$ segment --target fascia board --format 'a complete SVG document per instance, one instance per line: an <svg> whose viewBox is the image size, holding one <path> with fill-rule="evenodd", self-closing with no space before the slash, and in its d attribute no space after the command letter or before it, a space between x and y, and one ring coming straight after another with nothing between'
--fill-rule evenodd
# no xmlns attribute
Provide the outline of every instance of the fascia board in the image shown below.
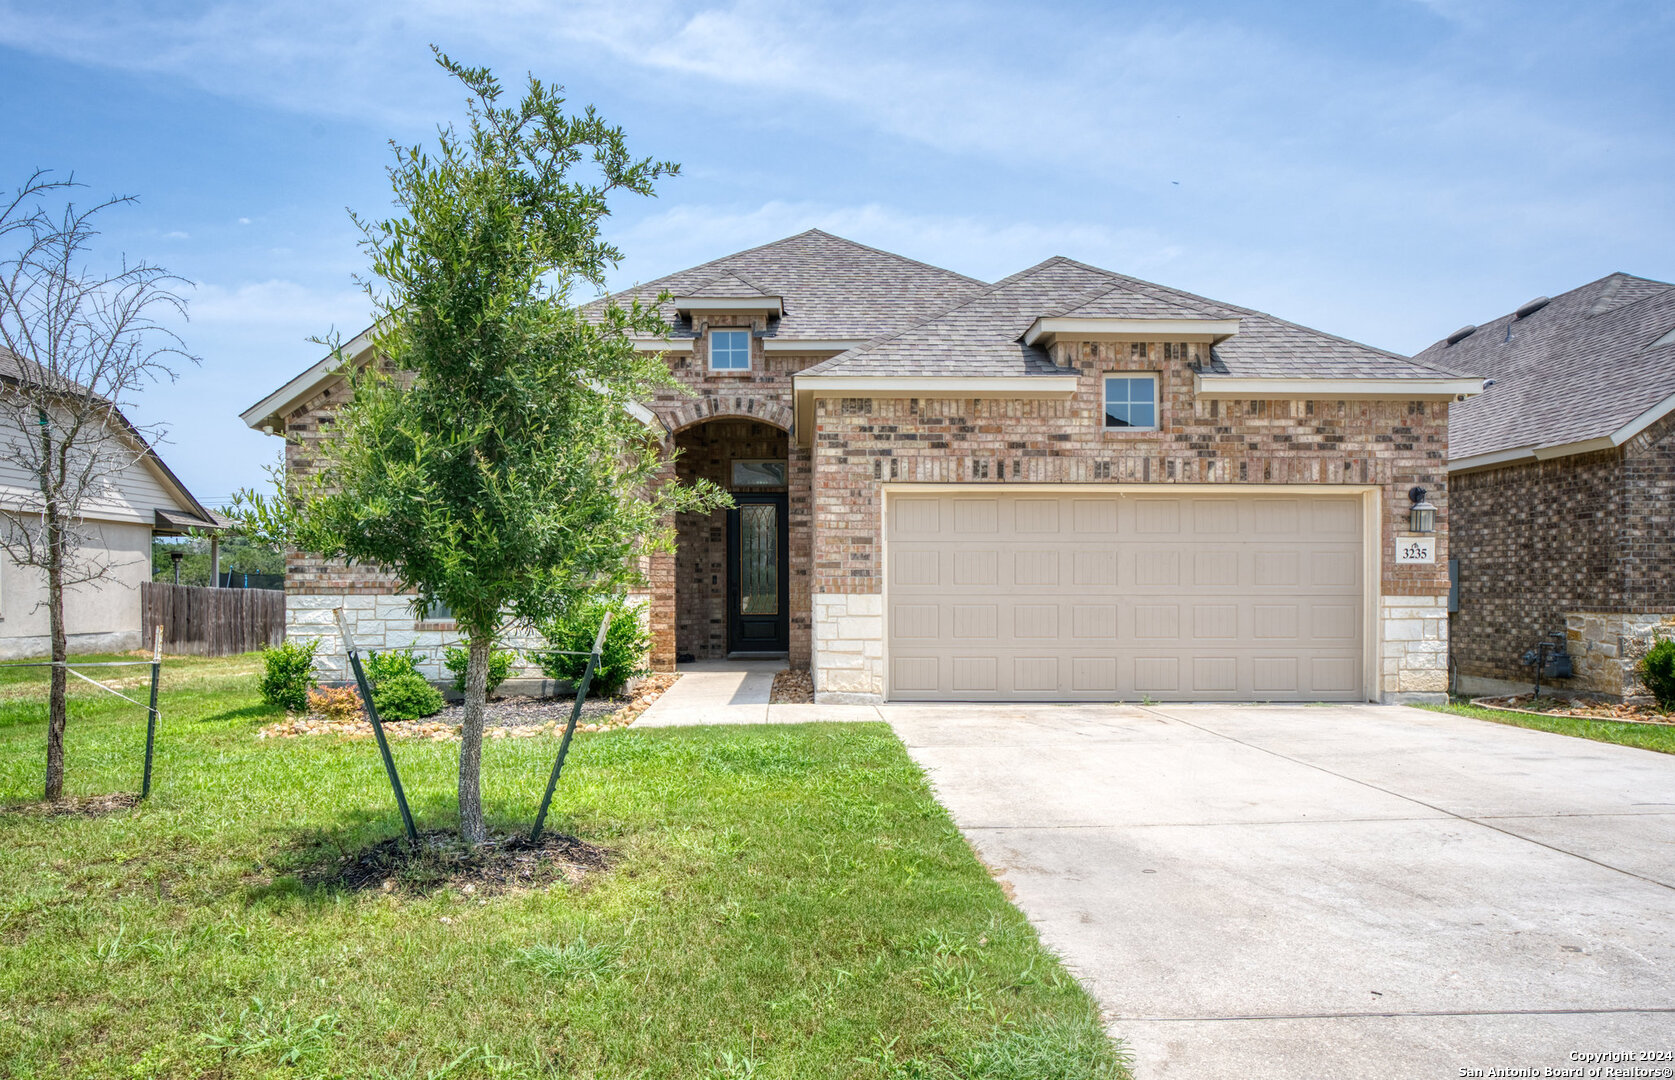
<svg viewBox="0 0 1675 1080"><path fill-rule="evenodd" d="M1401 399L1408 400L1427 399L1448 400L1481 393L1484 387L1482 378L1348 379L1313 378L1278 378L1195 375L1195 391L1198 396L1210 399Z"/></svg>
<svg viewBox="0 0 1675 1080"><path fill-rule="evenodd" d="M687 338L633 338L633 344L636 351L646 353L684 353L693 351L694 346L693 339Z"/></svg>
<svg viewBox="0 0 1675 1080"><path fill-rule="evenodd" d="M302 400L311 395L344 365L336 350L239 415L249 428L258 429L271 417L285 412ZM342 347L340 353L352 363L371 348L373 330L369 329Z"/></svg>
<svg viewBox="0 0 1675 1080"><path fill-rule="evenodd" d="M685 297L673 297L674 308L679 312L700 311L765 311L776 314L783 314L781 297L769 296L745 297Z"/></svg>
<svg viewBox="0 0 1675 1080"><path fill-rule="evenodd" d="M1042 317L1036 319L1024 335L1023 344L1032 345L1047 336L1080 338L1103 337L1137 340L1202 340L1218 342L1236 334L1240 326L1239 319L1153 319L1106 317Z"/></svg>

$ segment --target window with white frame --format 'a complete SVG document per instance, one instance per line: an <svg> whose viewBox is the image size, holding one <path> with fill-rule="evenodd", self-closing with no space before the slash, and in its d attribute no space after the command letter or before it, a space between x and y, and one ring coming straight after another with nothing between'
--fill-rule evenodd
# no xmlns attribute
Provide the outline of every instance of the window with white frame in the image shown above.
<svg viewBox="0 0 1675 1080"><path fill-rule="evenodd" d="M709 336L709 367L715 371L744 371L750 368L750 333L746 330L711 330Z"/></svg>
<svg viewBox="0 0 1675 1080"><path fill-rule="evenodd" d="M1156 430L1158 417L1157 376L1150 374L1124 374L1108 375L1105 380L1105 428L1113 430Z"/></svg>

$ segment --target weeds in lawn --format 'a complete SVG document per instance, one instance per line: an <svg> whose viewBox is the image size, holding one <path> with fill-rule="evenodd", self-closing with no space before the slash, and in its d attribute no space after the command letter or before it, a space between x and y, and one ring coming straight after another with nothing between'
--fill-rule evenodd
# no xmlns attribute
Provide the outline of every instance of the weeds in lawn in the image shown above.
<svg viewBox="0 0 1675 1080"><path fill-rule="evenodd" d="M201 1038L208 1048L234 1058L263 1058L283 1066L298 1066L328 1051L339 1030L341 1019L336 1013L320 1014L305 1022L295 1020L288 1011L272 1009L258 997L252 997L250 1006L242 1010L236 1021L220 1024Z"/></svg>
<svg viewBox="0 0 1675 1080"><path fill-rule="evenodd" d="M540 944L519 950L511 962L513 966L533 971L543 976L565 983L586 979L596 984L617 969L620 950L616 945L589 943L585 936L563 945Z"/></svg>
<svg viewBox="0 0 1675 1080"><path fill-rule="evenodd" d="M1001 1029L976 1049L960 1074L965 1080L1116 1080L1127 1075L1127 1060L1115 1049L1094 1018L1083 1019L1068 1019L1025 1027Z"/></svg>

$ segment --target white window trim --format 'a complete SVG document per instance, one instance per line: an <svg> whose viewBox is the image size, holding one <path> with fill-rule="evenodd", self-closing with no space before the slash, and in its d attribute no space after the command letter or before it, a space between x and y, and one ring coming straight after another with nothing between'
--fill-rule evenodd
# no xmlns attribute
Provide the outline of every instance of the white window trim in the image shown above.
<svg viewBox="0 0 1675 1080"><path fill-rule="evenodd" d="M752 370L751 332L749 328L729 327L713 327L708 330L708 370L712 372L731 373L745 372ZM745 365L741 367L716 367L715 362L714 340L717 333L737 333L745 336Z"/></svg>
<svg viewBox="0 0 1675 1080"><path fill-rule="evenodd" d="M1109 432L1149 432L1159 430L1161 419L1161 406L1158 374L1153 372L1137 371L1105 371L1101 377L1101 405L1100 422L1102 430ZM1113 426L1108 422L1109 398L1109 382L1114 379L1148 379L1152 387L1152 397L1153 423L1148 426Z"/></svg>

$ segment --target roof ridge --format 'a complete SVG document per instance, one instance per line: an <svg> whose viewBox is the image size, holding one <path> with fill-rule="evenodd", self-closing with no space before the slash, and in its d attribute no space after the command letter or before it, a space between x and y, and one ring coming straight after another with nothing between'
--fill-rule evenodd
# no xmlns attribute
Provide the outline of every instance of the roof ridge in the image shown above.
<svg viewBox="0 0 1675 1080"><path fill-rule="evenodd" d="M905 326L886 336L873 339L853 348L837 354L807 369L803 373L811 372L835 364L840 360L853 358L884 345L909 332L946 317L954 312L1030 275L1058 262L1072 262L1060 256L1055 256L984 287L971 295L919 321Z"/></svg>
<svg viewBox="0 0 1675 1080"><path fill-rule="evenodd" d="M816 228L811 228L796 236L803 236L813 234L844 243L856 248L892 258L898 261L934 270L981 285L990 284L980 279L971 277L938 265L915 259L884 249L875 247ZM798 237L788 237L793 240Z"/></svg>

